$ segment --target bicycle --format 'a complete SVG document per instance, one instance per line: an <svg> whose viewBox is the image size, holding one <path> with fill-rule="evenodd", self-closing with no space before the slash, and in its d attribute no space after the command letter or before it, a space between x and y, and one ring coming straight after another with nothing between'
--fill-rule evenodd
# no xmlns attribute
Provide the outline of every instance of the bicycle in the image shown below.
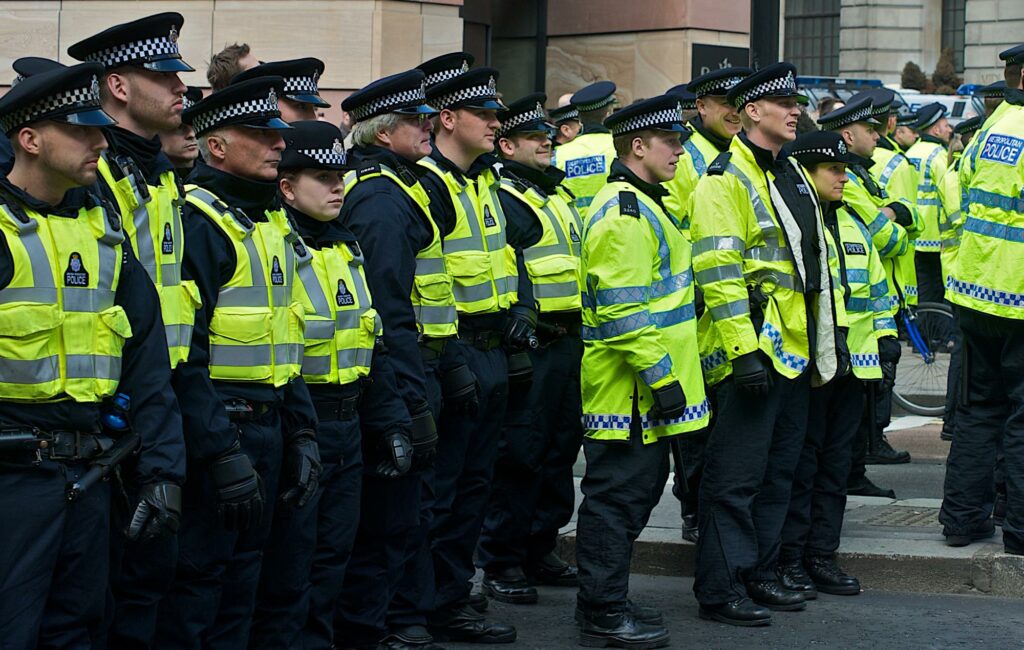
<svg viewBox="0 0 1024 650"><path fill-rule="evenodd" d="M922 302L913 310L901 310L901 325L907 336L905 341L901 340L903 351L897 370L896 380L892 395L895 403L908 412L917 415L938 417L944 415L949 370L953 351L953 336L957 329L951 307L945 303Z"/></svg>

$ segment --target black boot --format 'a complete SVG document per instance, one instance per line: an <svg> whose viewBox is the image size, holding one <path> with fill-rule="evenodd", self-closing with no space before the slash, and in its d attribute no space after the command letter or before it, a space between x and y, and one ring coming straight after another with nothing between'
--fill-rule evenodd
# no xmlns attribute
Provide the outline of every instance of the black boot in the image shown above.
<svg viewBox="0 0 1024 650"><path fill-rule="evenodd" d="M630 611L601 614L585 613L584 620L581 625L580 644L585 647L648 649L665 647L669 645L670 639L667 629L659 625L651 625L639 622Z"/></svg>
<svg viewBox="0 0 1024 650"><path fill-rule="evenodd" d="M884 489L874 484L871 480L865 476L855 483L848 485L847 492L847 496L866 496L896 499L895 492L891 489Z"/></svg>
<svg viewBox="0 0 1024 650"><path fill-rule="evenodd" d="M498 601L514 604L532 604L537 602L538 598L536 588L530 585L522 569L518 567L513 567L497 570L486 570L482 582L482 589L485 594Z"/></svg>
<svg viewBox="0 0 1024 650"><path fill-rule="evenodd" d="M763 606L776 611L798 611L806 608L806 598L804 594L787 590L776 580L750 581L746 586L748 594L756 604Z"/></svg>
<svg viewBox="0 0 1024 650"><path fill-rule="evenodd" d="M806 600L812 600L817 598L817 591L814 583L808 575L802 564L798 559L790 562L780 562L777 572L780 583L784 589L803 594Z"/></svg>
<svg viewBox="0 0 1024 650"><path fill-rule="evenodd" d="M627 600L627 609L638 622L653 625L662 625L664 621L662 613L658 609L651 607L636 604L631 600ZM575 621L581 625L584 623L585 617L584 609L577 603L574 615Z"/></svg>
<svg viewBox="0 0 1024 650"><path fill-rule="evenodd" d="M542 557L529 572L530 583L542 585L572 587L578 585L578 573L576 567L572 566L553 551L552 551Z"/></svg>
<svg viewBox="0 0 1024 650"><path fill-rule="evenodd" d="M989 520L979 529L970 531L960 531L951 534L944 531L947 545L953 547L961 547L966 546L973 542L990 538L994 536L994 526L993 522Z"/></svg>
<svg viewBox="0 0 1024 650"><path fill-rule="evenodd" d="M481 614L487 611L489 606L489 602L486 595L481 591L471 591L468 602L469 605L472 609Z"/></svg>
<svg viewBox="0 0 1024 650"><path fill-rule="evenodd" d="M833 557L827 556L807 557L805 562L808 575L818 590L824 593L835 595L858 595L861 590L859 581L854 577L847 574L840 568Z"/></svg>
<svg viewBox="0 0 1024 650"><path fill-rule="evenodd" d="M488 621L468 605L441 613L430 623L430 632L437 641L457 641L481 644L497 644L512 643L516 640L517 634L514 627Z"/></svg>
<svg viewBox="0 0 1024 650"><path fill-rule="evenodd" d="M880 429L876 428L869 439L868 444L868 449L865 459L865 464L902 464L909 463L911 459L909 452L894 449L888 441L886 436Z"/></svg>
<svg viewBox="0 0 1024 650"><path fill-rule="evenodd" d="M433 643L433 638L424 626L413 625L399 627L392 629L387 637L381 641L380 647L389 650L445 650L442 646Z"/></svg>
<svg viewBox="0 0 1024 650"><path fill-rule="evenodd" d="M697 515L695 514L687 514L682 516L682 540L696 544L698 540L699 535Z"/></svg>
<svg viewBox="0 0 1024 650"><path fill-rule="evenodd" d="M731 625L743 627L765 626L771 624L771 612L767 609L756 604L748 598L742 598L724 604L712 606L700 605L699 612L699 617L706 620L712 620Z"/></svg>

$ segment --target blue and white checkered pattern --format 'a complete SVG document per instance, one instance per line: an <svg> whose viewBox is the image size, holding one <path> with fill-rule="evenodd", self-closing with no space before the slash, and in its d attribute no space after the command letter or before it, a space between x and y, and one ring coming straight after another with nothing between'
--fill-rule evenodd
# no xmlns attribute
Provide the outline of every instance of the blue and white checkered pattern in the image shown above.
<svg viewBox="0 0 1024 650"><path fill-rule="evenodd" d="M698 97L702 97L713 93L724 94L735 86L746 77L743 76L734 76L706 81L695 86L693 93Z"/></svg>
<svg viewBox="0 0 1024 650"><path fill-rule="evenodd" d="M456 78L470 69L469 62L463 59L462 65L458 67L438 71L429 74L425 76L425 81L427 86L432 86L441 82Z"/></svg>
<svg viewBox="0 0 1024 650"><path fill-rule="evenodd" d="M451 107L459 103L477 100L487 100L498 101L495 78L490 77L487 84L478 85L459 89L451 93L435 97L430 100L430 104L440 111Z"/></svg>
<svg viewBox="0 0 1024 650"><path fill-rule="evenodd" d="M309 75L290 77L284 77L284 95L291 95L302 94L307 95L319 95L318 84L318 74Z"/></svg>
<svg viewBox="0 0 1024 650"><path fill-rule="evenodd" d="M632 420L632 417L628 415L604 414L584 414L583 419L583 427L587 430L604 430L629 431Z"/></svg>
<svg viewBox="0 0 1024 650"><path fill-rule="evenodd" d="M947 281L947 289L960 294L982 301L1005 306L1020 308L1024 307L1024 294L1017 293L986 287L973 283L949 277Z"/></svg>
<svg viewBox="0 0 1024 650"><path fill-rule="evenodd" d="M237 123L240 118L264 116L269 117L280 117L280 112L276 93L272 88L267 97L254 99L214 108L206 112L197 114L192 120L193 126L198 135L218 127L222 124Z"/></svg>
<svg viewBox="0 0 1024 650"><path fill-rule="evenodd" d="M701 357L701 365L704 373L708 373L728 362L728 357L725 351L719 348L715 350L709 355L705 357Z"/></svg>
<svg viewBox="0 0 1024 650"><path fill-rule="evenodd" d="M612 135L616 136L640 130L657 128L677 124L683 124L681 104L677 104L674 108L654 111L634 116L612 126Z"/></svg>
<svg viewBox="0 0 1024 650"><path fill-rule="evenodd" d="M872 368L880 366L879 354L867 353L869 354L851 354L851 363L854 368Z"/></svg>
<svg viewBox="0 0 1024 650"><path fill-rule="evenodd" d="M784 351L782 335L772 324L765 322L762 328L761 333L768 337L772 344L775 357L786 366L798 372L802 372L808 367L808 359L802 357L798 355Z"/></svg>
<svg viewBox="0 0 1024 650"><path fill-rule="evenodd" d="M678 417L669 419L651 419L646 415L642 416L641 421L642 428L645 430L655 427L664 427L699 420L707 416L710 411L710 405L706 398L702 403L695 405L689 405L684 409L684 413Z"/></svg>
<svg viewBox="0 0 1024 650"><path fill-rule="evenodd" d="M761 98L782 95L792 95L797 93L797 87L795 77L790 71L785 76L767 80L752 87L741 94L734 99L734 107L739 108L745 104Z"/></svg>
<svg viewBox="0 0 1024 650"><path fill-rule="evenodd" d="M538 102L534 108L528 111L520 112L510 116L502 121L500 127L497 132L497 137L502 137L518 127L525 124L536 121L546 121L546 114L542 105Z"/></svg>
<svg viewBox="0 0 1024 650"><path fill-rule="evenodd" d="M139 61L150 61L157 57L164 58L180 58L180 51L177 43L178 31L172 26L168 35L122 44L86 55L85 60L89 62L98 62L109 68Z"/></svg>
<svg viewBox="0 0 1024 650"><path fill-rule="evenodd" d="M844 141L841 140L836 143L836 148L827 147L810 147L798 149L794 149L790 155L797 157L811 153L815 153L827 156L831 158L837 158L842 155L845 156L848 151L847 147ZM823 129L831 128L823 125Z"/></svg>
<svg viewBox="0 0 1024 650"><path fill-rule="evenodd" d="M361 121L368 118L397 109L426 104L426 96L425 91L426 83L422 83L418 88L404 90L374 99L363 105L354 108L348 112L354 121Z"/></svg>
<svg viewBox="0 0 1024 650"><path fill-rule="evenodd" d="M66 112L70 109L99 109L101 105L98 77L93 76L89 85L62 91L26 107L0 117L0 130L5 133L16 127L41 119L58 111Z"/></svg>
<svg viewBox="0 0 1024 650"><path fill-rule="evenodd" d="M587 112L594 111L609 105L614 101L614 94L593 102L584 104L574 104L578 111Z"/></svg>
<svg viewBox="0 0 1024 650"><path fill-rule="evenodd" d="M830 119L830 113L821 118L820 125L822 130L833 130L840 127L853 124L857 122L866 120L872 117L871 103L864 104L864 106L845 115L840 115ZM833 111L834 114L839 111Z"/></svg>
<svg viewBox="0 0 1024 650"><path fill-rule="evenodd" d="M561 122L573 120L579 120L579 110L575 107L570 106L557 109L553 109L550 116L552 120L560 123Z"/></svg>
<svg viewBox="0 0 1024 650"><path fill-rule="evenodd" d="M315 160L319 163L324 165L339 166L345 166L347 157L344 146L340 141L336 139L333 144L332 148L314 149L296 149L297 152Z"/></svg>

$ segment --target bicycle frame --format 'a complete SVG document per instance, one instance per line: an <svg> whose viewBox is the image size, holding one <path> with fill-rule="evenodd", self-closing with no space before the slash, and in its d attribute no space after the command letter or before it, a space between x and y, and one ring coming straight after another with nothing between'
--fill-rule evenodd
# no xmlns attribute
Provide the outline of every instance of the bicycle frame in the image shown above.
<svg viewBox="0 0 1024 650"><path fill-rule="evenodd" d="M903 308L901 312L907 333L914 348L922 358L926 364L932 364L935 360L935 355L925 341L916 323L916 315L909 309Z"/></svg>

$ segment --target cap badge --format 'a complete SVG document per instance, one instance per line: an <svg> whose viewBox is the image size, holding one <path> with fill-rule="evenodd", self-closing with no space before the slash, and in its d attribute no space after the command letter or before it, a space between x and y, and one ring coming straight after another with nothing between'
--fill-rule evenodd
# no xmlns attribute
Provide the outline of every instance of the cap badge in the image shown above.
<svg viewBox="0 0 1024 650"><path fill-rule="evenodd" d="M97 76L93 75L90 85L90 93L94 101L100 101L100 88Z"/></svg>
<svg viewBox="0 0 1024 650"><path fill-rule="evenodd" d="M421 82L419 90L420 96L425 97L426 91L426 87L427 85L425 80Z"/></svg>
<svg viewBox="0 0 1024 650"><path fill-rule="evenodd" d="M336 138L333 142L332 149L333 153L341 155L345 151L343 143Z"/></svg>
<svg viewBox="0 0 1024 650"><path fill-rule="evenodd" d="M276 108L278 103L278 100L276 92L274 88L270 88L268 95L268 99L267 97L269 103Z"/></svg>
<svg viewBox="0 0 1024 650"><path fill-rule="evenodd" d="M683 107L681 102L677 102L677 109L681 119L683 111Z"/></svg>
<svg viewBox="0 0 1024 650"><path fill-rule="evenodd" d="M168 39L173 43L177 42L179 34L175 26L172 25L168 35Z"/></svg>
<svg viewBox="0 0 1024 650"><path fill-rule="evenodd" d="M469 69L469 65L468 61L464 60L460 69L461 74L462 73L466 73Z"/></svg>
<svg viewBox="0 0 1024 650"><path fill-rule="evenodd" d="M312 77L312 81L315 86L317 84L320 77L320 72L318 71L314 71Z"/></svg>
<svg viewBox="0 0 1024 650"><path fill-rule="evenodd" d="M539 100L536 104L535 109L537 113L543 116L544 112L543 106Z"/></svg>
<svg viewBox="0 0 1024 650"><path fill-rule="evenodd" d="M493 94L496 93L496 83L495 78L492 76L489 78L487 86L489 91Z"/></svg>
<svg viewBox="0 0 1024 650"><path fill-rule="evenodd" d="M842 155L846 155L847 151L847 147L845 141L840 140L837 144L837 151Z"/></svg>

